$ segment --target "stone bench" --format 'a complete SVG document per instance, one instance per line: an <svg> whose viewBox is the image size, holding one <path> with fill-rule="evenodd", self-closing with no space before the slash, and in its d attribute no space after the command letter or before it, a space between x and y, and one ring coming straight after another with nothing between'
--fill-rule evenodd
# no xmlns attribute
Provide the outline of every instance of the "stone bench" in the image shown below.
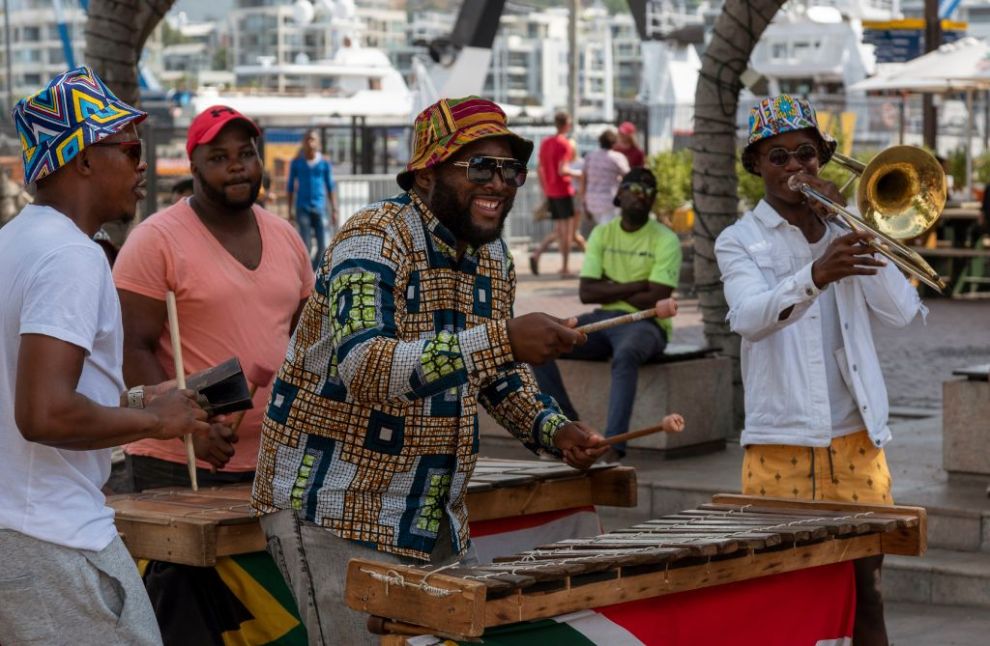
<svg viewBox="0 0 990 646"><path fill-rule="evenodd" d="M671 456L721 449L732 432L733 403L731 361L728 357L713 356L714 350L671 344L661 361L643 365L640 369L635 403L630 424L630 431L659 424L665 415L675 412L685 416L686 430L679 434L658 433L633 440L629 443L630 448L660 450ZM565 387L582 420L604 433L611 380L610 361L559 360L558 364ZM507 433L479 406L480 433L486 436L507 437Z"/></svg>
<svg viewBox="0 0 990 646"><path fill-rule="evenodd" d="M990 363L953 371L957 378L943 382L943 467L949 473L990 476L990 423Z"/></svg>

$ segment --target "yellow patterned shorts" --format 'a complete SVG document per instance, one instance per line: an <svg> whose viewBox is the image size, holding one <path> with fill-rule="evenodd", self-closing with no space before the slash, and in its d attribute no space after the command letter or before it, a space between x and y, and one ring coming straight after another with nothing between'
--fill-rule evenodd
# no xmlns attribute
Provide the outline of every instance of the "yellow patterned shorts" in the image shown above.
<svg viewBox="0 0 990 646"><path fill-rule="evenodd" d="M742 468L742 491L745 495L882 504L893 504L891 493L891 478L883 450L873 445L866 430L833 439L829 447L816 448L790 445L750 445L746 447Z"/></svg>

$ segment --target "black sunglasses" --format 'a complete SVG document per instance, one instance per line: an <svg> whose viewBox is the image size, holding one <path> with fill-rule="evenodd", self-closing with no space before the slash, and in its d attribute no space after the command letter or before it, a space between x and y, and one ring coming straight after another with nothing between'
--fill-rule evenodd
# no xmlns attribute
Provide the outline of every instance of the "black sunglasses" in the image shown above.
<svg viewBox="0 0 990 646"><path fill-rule="evenodd" d="M140 164L143 157L143 143L141 139L137 139L119 142L98 142L89 144L89 146L118 147L136 164Z"/></svg>
<svg viewBox="0 0 990 646"><path fill-rule="evenodd" d="M492 181L497 170L503 180L508 186L521 187L526 181L528 170L525 164L514 158L487 156L475 156L466 161L452 162L452 165L466 168L466 176L470 182L478 184L486 184Z"/></svg>
<svg viewBox="0 0 990 646"><path fill-rule="evenodd" d="M818 149L814 146L810 144L802 144L797 149L790 151L781 147L777 147L770 149L767 153L767 159L771 165L781 167L787 165L792 157L796 158L800 164L806 164L818 158Z"/></svg>
<svg viewBox="0 0 990 646"><path fill-rule="evenodd" d="M655 189L652 187L643 183L637 182L624 182L620 184L619 189L627 191L633 195L639 197L645 196L653 193Z"/></svg>

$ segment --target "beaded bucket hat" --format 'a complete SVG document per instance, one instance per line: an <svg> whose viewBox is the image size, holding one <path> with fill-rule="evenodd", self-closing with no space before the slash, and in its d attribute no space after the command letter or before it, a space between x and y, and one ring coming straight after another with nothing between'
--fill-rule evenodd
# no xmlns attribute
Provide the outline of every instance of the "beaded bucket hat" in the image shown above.
<svg viewBox="0 0 990 646"><path fill-rule="evenodd" d="M759 142L786 133L801 130L813 130L820 138L819 153L819 163L823 165L830 160L838 143L820 128L816 113L808 101L785 94L766 98L751 109L749 119L749 136L741 157L743 166L749 172L757 176L753 151L754 145Z"/></svg>

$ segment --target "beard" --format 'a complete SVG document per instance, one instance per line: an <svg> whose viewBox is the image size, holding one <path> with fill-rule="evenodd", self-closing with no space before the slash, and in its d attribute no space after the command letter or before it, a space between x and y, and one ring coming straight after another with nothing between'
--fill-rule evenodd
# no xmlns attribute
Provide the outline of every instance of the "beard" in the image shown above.
<svg viewBox="0 0 990 646"><path fill-rule="evenodd" d="M205 178L198 171L194 173L204 195L209 201L223 206L232 210L239 210L247 208L254 204L260 191L261 185L261 179L250 182L250 189L248 197L243 200L232 200L228 198L222 186L219 188L206 182Z"/></svg>
<svg viewBox="0 0 990 646"><path fill-rule="evenodd" d="M633 209L623 211L622 217L632 225L638 227L644 226L649 219L650 213L650 208L639 209L635 208Z"/></svg>
<svg viewBox="0 0 990 646"><path fill-rule="evenodd" d="M503 211L497 225L494 229L487 229L477 226L472 219L470 212L471 196L463 197L459 196L456 189L437 173L436 179L429 206L434 215L454 236L457 240L465 242L476 248L500 238L503 230L505 221L513 205L513 197L503 199Z"/></svg>

